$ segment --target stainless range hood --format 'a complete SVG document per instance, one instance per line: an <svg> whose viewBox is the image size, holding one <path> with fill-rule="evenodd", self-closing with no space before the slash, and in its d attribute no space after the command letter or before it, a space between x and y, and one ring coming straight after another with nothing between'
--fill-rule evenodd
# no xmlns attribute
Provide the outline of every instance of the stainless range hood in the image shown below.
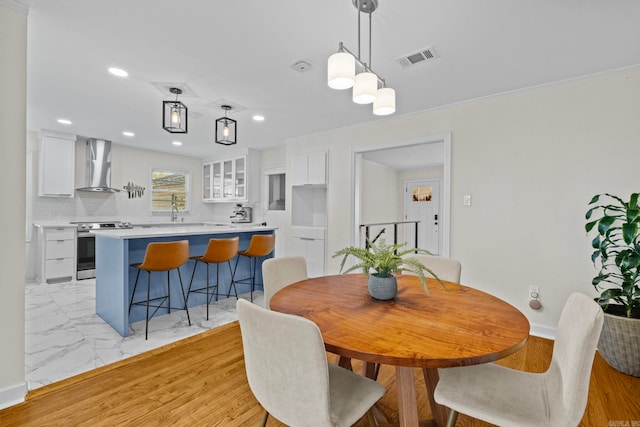
<svg viewBox="0 0 640 427"><path fill-rule="evenodd" d="M111 141L104 140L93 138L89 138L86 143L86 179L87 187L77 188L77 191L93 192L112 193L122 191L111 187Z"/></svg>

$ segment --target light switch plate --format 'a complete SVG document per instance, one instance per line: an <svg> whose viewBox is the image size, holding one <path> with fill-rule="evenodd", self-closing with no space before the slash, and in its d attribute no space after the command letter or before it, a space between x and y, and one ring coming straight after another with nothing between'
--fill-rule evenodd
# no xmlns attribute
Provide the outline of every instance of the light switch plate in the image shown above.
<svg viewBox="0 0 640 427"><path fill-rule="evenodd" d="M464 195L463 198L463 206L471 206L471 195Z"/></svg>

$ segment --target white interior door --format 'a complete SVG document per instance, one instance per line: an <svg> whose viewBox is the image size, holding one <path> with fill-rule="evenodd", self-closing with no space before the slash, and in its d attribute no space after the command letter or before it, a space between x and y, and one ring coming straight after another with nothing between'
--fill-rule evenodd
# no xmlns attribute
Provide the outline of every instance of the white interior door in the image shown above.
<svg viewBox="0 0 640 427"><path fill-rule="evenodd" d="M264 219L269 227L277 227L276 233L275 252L275 256L278 257L286 256L286 249L287 231L285 209L285 183L286 177L284 168L264 170L264 190L263 195Z"/></svg>
<svg viewBox="0 0 640 427"><path fill-rule="evenodd" d="M436 256L441 254L440 212L441 210L440 187L440 180L421 180L419 181L409 181L405 182L405 221L420 221L418 225L418 247L429 251ZM415 224L409 224L405 226L405 240L409 249L415 244Z"/></svg>

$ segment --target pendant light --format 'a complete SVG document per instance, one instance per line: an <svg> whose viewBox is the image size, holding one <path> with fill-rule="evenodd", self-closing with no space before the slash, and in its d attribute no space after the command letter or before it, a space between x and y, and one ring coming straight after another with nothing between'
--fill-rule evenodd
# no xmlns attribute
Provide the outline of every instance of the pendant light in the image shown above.
<svg viewBox="0 0 640 427"><path fill-rule="evenodd" d="M224 117L217 119L215 125L215 129L216 137L215 142L222 145L232 145L236 144L237 140L237 121L227 117L227 112L233 108L228 105L222 105L221 107L225 112Z"/></svg>
<svg viewBox="0 0 640 427"><path fill-rule="evenodd" d="M395 90L391 88L383 87L378 90L376 99L373 104L373 113L376 115L387 115L395 113Z"/></svg>
<svg viewBox="0 0 640 427"><path fill-rule="evenodd" d="M368 104L372 103L376 100L378 88L378 79L376 75L365 68L365 70L355 76L355 82L352 95L353 102L359 104Z"/></svg>
<svg viewBox="0 0 640 427"><path fill-rule="evenodd" d="M377 115L387 115L395 112L395 90L387 87L385 81L371 69L371 37L372 23L371 14L378 8L378 0L351 0L358 11L358 52L357 56L344 46L343 42L339 43L338 52L329 57L327 67L327 81L329 87L337 90L352 88L352 99L354 103L363 104L373 104L373 112ZM361 24L361 12L369 15L369 63L363 61L360 54ZM359 68L360 72L356 72Z"/></svg>
<svg viewBox="0 0 640 427"><path fill-rule="evenodd" d="M183 93L181 89L173 87L169 89L171 93L176 95L176 99L173 101L163 101L163 128L170 133L187 133L187 106L178 100L178 96Z"/></svg>
<svg viewBox="0 0 640 427"><path fill-rule="evenodd" d="M341 42L340 47L338 52L330 56L328 62L328 86L334 89L341 90L350 88L354 86L355 78L355 58L349 53L345 52Z"/></svg>

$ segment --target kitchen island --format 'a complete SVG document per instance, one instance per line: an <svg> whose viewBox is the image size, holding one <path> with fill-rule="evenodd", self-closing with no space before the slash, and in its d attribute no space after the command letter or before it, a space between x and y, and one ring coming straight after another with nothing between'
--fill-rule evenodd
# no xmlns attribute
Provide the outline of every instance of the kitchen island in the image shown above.
<svg viewBox="0 0 640 427"><path fill-rule="evenodd" d="M95 234L96 282L96 313L122 336L128 336L130 323L145 319L145 308L136 306L129 312L129 304L135 281L137 270L129 266L134 263L142 262L148 244L152 242L162 242L182 240L189 240L190 256L198 256L204 254L210 238L225 238L238 236L240 250L246 249L253 234L273 234L276 228L256 225L230 225L204 224L200 225L124 229L103 231L97 230L91 232ZM171 272L171 307L178 307L184 304L177 273ZM153 273L151 284L151 296L166 292L167 273ZM229 291L234 296L233 290L229 289L230 275L228 266L220 264L220 280L221 286L219 290L221 297L226 298ZM185 294L187 291L195 263L190 260L180 268ZM194 278L194 288L202 287L206 281L206 266L200 263ZM236 270L236 280L250 276L249 260L241 259ZM188 306L196 306L206 303L206 295L195 293L188 298ZM239 294L250 291L250 283L236 284ZM262 283L260 265L256 270L256 283ZM216 265L211 265L211 276L214 281ZM142 271L140 281L146 281L146 273ZM158 314L166 314L167 310L158 310ZM232 267L237 262L232 259Z"/></svg>

